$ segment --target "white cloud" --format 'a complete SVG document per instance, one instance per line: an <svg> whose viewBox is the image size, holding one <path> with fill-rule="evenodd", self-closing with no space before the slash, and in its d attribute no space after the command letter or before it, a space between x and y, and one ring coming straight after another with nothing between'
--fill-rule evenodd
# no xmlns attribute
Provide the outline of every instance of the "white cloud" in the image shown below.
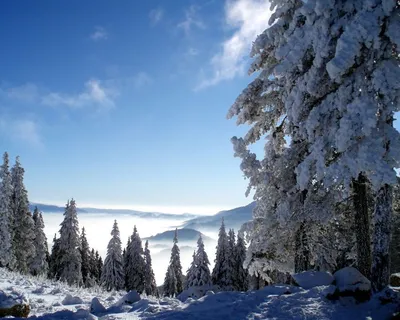
<svg viewBox="0 0 400 320"><path fill-rule="evenodd" d="M90 37L93 41L97 41L104 40L108 39L108 33L105 29L105 28L100 26L96 26L94 31L90 36Z"/></svg>
<svg viewBox="0 0 400 320"><path fill-rule="evenodd" d="M162 19L164 15L164 11L161 7L154 9L150 11L149 16L150 21L153 26L157 25Z"/></svg>
<svg viewBox="0 0 400 320"><path fill-rule="evenodd" d="M186 35L189 35L193 27L196 27L200 29L204 29L207 27L206 26L203 21L202 21L198 15L199 7L194 5L191 5L185 12L185 19L177 25L177 27L182 29Z"/></svg>
<svg viewBox="0 0 400 320"><path fill-rule="evenodd" d="M244 74L252 44L257 35L261 34L268 26L268 21L271 15L269 0L227 0L225 6L225 22L228 27L235 29L233 35L222 43L221 51L213 56L211 60L212 76L205 79L198 85L196 89L201 89L215 85L224 80L232 79L237 76Z"/></svg>
<svg viewBox="0 0 400 320"><path fill-rule="evenodd" d="M34 147L43 147L43 143L38 128L37 123L31 120L27 119L21 119L15 120L2 118L0 121L0 130L2 134L8 137L8 138L18 140L26 143Z"/></svg>
<svg viewBox="0 0 400 320"><path fill-rule="evenodd" d="M118 93L115 89L103 86L100 81L93 79L85 82L85 89L82 93L76 94L72 94L52 93L42 96L41 103L45 105L52 106L66 106L72 108L80 108L88 106L95 106L97 109L102 110L113 108L115 105L114 98Z"/></svg>

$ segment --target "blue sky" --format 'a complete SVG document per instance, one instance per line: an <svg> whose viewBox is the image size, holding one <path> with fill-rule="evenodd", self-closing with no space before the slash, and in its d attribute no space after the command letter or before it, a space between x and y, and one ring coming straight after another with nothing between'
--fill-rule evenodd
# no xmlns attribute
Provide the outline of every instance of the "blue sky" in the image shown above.
<svg viewBox="0 0 400 320"><path fill-rule="evenodd" d="M244 197L247 182L242 177L238 159L234 159L230 138L244 133L245 129L236 127L234 120L226 121L226 114L233 101L250 80L246 72L246 63L251 44L257 34L266 28L269 15L267 2L263 0L167 1L72 1L33 1L12 0L0 2L0 36L2 43L0 70L0 143L12 158L19 154L26 171L26 184L31 201L61 204L73 196L78 204L107 207L123 207L170 212L212 213L221 209L247 204L252 200Z"/></svg>

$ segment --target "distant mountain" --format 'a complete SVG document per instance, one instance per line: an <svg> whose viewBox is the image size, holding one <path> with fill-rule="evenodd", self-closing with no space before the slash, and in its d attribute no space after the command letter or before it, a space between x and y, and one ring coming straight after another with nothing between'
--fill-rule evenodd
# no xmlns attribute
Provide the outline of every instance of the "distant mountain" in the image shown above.
<svg viewBox="0 0 400 320"><path fill-rule="evenodd" d="M186 221L183 225L184 228L188 228L198 230L208 230L217 231L221 224L222 217L224 217L225 225L227 229L232 228L237 230L241 227L243 223L252 220L252 212L254 208L256 203L252 201L249 205L228 210L222 211L214 215L210 216L205 216L199 217Z"/></svg>
<svg viewBox="0 0 400 320"><path fill-rule="evenodd" d="M34 207L38 207L39 210L43 212L47 212L58 213L58 212L63 213L65 210L65 206L61 207L61 206L52 205L37 203L30 203L29 205L30 211L34 212L32 211L36 208ZM81 208L77 208L77 211L81 213L87 213L87 211L86 210Z"/></svg>
<svg viewBox="0 0 400 320"><path fill-rule="evenodd" d="M174 214L154 212L145 212L133 210L125 209L109 209L89 208L83 207L85 208L81 208L77 208L78 213L88 213L88 214L92 213L123 214L133 215L142 218L148 218L171 219L176 220L179 216L179 219L192 219L198 216L193 214L188 213L180 214ZM38 203L30 203L30 210L33 211L36 205L40 211L50 213L62 213L65 211L65 207L44 204Z"/></svg>
<svg viewBox="0 0 400 320"><path fill-rule="evenodd" d="M213 239L207 236L196 230L187 228L180 228L182 229L178 229L178 238L179 242L185 242L190 241L195 243L198 239L200 234L205 242L209 241L213 241ZM163 232L150 237L145 238L142 240L147 240L152 244L162 242L168 242L172 243L172 241L174 237L175 230L169 230L164 232Z"/></svg>

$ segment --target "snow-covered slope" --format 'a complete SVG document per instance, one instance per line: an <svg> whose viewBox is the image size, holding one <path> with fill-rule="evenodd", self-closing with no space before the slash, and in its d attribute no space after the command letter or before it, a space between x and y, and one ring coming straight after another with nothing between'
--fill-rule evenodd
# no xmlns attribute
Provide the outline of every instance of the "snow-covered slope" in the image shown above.
<svg viewBox="0 0 400 320"><path fill-rule="evenodd" d="M270 286L258 291L248 292L232 292L210 293L197 300L189 299L183 302L172 298L162 298L146 297L142 296L141 300L130 305L121 306L117 303L126 292L104 292L98 289L91 290L69 287L61 283L30 277L26 277L0 269L0 289L8 295L18 295L28 301L31 308L30 319L56 320L67 319L135 319L173 320L186 319L210 320L223 319L241 320L246 319L279 319L288 320L292 319L323 320L332 319L351 320L371 318L372 319L388 319L397 306L390 303L383 306L375 295L368 303L355 304L350 298L334 302L325 299L325 294L333 289L329 287L317 287L309 290L288 286ZM96 296L102 305L106 308L106 312L90 314L90 302ZM78 297L73 305L66 302L71 302L64 299L68 294Z"/></svg>
<svg viewBox="0 0 400 320"><path fill-rule="evenodd" d="M190 228L195 229L201 231L211 231L216 232L221 224L222 217L224 218L226 229L232 228L238 230L242 225L244 223L252 219L252 212L255 206L255 202L251 202L249 205L219 212L215 215L209 216L198 217L185 222L183 225L184 228Z"/></svg>

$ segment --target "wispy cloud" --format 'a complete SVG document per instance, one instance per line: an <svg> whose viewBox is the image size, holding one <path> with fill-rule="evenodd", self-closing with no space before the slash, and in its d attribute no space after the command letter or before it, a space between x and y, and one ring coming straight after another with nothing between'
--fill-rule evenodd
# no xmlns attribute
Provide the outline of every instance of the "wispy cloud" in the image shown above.
<svg viewBox="0 0 400 320"><path fill-rule="evenodd" d="M115 106L114 97L119 94L114 88L110 88L103 86L99 80L92 79L86 82L84 91L80 93L76 94L66 94L54 92L46 95L42 96L41 100L41 104L55 107L58 106L66 106L72 108L80 108L89 106L93 106L100 110L107 110Z"/></svg>
<svg viewBox="0 0 400 320"><path fill-rule="evenodd" d="M186 35L189 35L194 26L195 27L199 29L205 29L206 27L205 23L203 22L199 16L198 11L199 11L199 7L195 5L191 5L186 11L185 9L185 19L179 23L178 23L177 27L183 30Z"/></svg>
<svg viewBox="0 0 400 320"><path fill-rule="evenodd" d="M154 26L158 24L163 18L164 14L164 10L160 7L158 7L158 8L151 10L149 14L149 17L151 25Z"/></svg>
<svg viewBox="0 0 400 320"><path fill-rule="evenodd" d="M198 90L215 85L224 80L232 79L237 76L244 74L247 64L252 42L255 40L256 36L263 32L268 26L268 21L271 14L269 1L263 0L227 0L225 6L225 22L228 27L235 30L232 36L224 41L221 46L221 51L213 56L211 60L211 75L204 78L196 88Z"/></svg>
<svg viewBox="0 0 400 320"><path fill-rule="evenodd" d="M37 123L32 120L28 119L19 119L15 120L9 119L6 120L3 116L0 120L0 129L1 133L11 139L14 139L25 143L32 147L37 147L42 148L44 145L42 141Z"/></svg>
<svg viewBox="0 0 400 320"><path fill-rule="evenodd" d="M105 28L100 26L96 26L94 32L90 35L90 39L94 41L97 41L104 40L108 39L108 33L105 29Z"/></svg>
<svg viewBox="0 0 400 320"><path fill-rule="evenodd" d="M34 102L37 98L39 94L39 89L37 85L31 83L27 83L20 86L0 88L0 95L6 97L10 99L18 100L24 102Z"/></svg>
<svg viewBox="0 0 400 320"><path fill-rule="evenodd" d="M133 82L135 87L138 88L151 84L153 81L149 74L148 74L145 72L139 72L137 75L132 78Z"/></svg>

